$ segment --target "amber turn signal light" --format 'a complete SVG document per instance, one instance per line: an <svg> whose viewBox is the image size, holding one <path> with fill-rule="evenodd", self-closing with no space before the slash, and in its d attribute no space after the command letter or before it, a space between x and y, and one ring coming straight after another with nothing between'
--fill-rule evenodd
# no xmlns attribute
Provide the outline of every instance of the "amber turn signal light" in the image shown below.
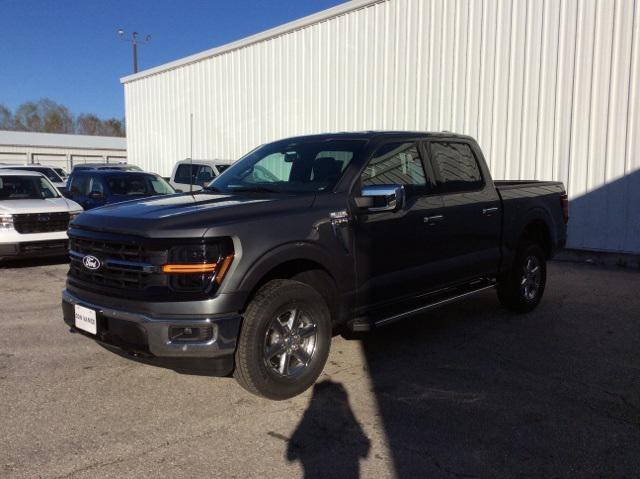
<svg viewBox="0 0 640 479"><path fill-rule="evenodd" d="M200 264L167 264L162 266L162 272L176 274L174 273L184 274L188 274L199 273L203 274L208 273L212 273L215 269L217 265L216 263L202 263Z"/></svg>
<svg viewBox="0 0 640 479"><path fill-rule="evenodd" d="M219 285L220 285L226 274L233 260L234 256L233 254L224 257L220 265L219 271L217 273L214 281Z"/></svg>

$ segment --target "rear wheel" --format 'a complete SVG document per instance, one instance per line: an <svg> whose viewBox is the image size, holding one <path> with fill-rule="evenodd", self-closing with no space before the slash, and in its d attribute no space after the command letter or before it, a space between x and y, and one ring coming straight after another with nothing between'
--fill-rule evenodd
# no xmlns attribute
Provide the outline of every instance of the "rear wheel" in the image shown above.
<svg viewBox="0 0 640 479"><path fill-rule="evenodd" d="M250 392L271 399L286 399L301 393L313 384L322 371L329 352L332 331L330 315L326 302L316 290L307 284L291 280L272 280L260 288L246 309L235 358L236 364L234 376L241 385Z"/></svg>
<svg viewBox="0 0 640 479"><path fill-rule="evenodd" d="M546 284L546 257L540 246L534 242L524 241L519 246L510 271L498 284L498 298L504 306L516 312L528 312L534 309L542 298Z"/></svg>

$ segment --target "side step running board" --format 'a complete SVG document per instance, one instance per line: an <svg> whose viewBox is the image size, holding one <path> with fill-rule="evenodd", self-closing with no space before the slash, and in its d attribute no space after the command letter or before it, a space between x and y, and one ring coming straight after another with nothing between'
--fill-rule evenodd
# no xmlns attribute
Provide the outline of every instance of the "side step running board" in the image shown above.
<svg viewBox="0 0 640 479"><path fill-rule="evenodd" d="M375 321L374 323L376 327L383 326L406 318L410 316L452 303L475 294L495 287L495 285L491 284L453 296L401 313Z"/></svg>
<svg viewBox="0 0 640 479"><path fill-rule="evenodd" d="M468 287L462 290L458 289L457 291L453 292L451 296L442 296L434 301L406 311L377 319L373 319L367 320L363 318L354 321L350 323L350 329L355 332L363 332L372 330L375 327L381 327L407 318L414 315L424 312L455 302L484 291L496 287L495 282L490 282L484 281L474 287Z"/></svg>

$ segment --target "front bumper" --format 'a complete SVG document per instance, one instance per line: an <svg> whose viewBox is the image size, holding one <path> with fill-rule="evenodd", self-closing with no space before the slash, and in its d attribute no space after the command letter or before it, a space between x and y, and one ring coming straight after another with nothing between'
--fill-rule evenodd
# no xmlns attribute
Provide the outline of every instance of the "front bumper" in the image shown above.
<svg viewBox="0 0 640 479"><path fill-rule="evenodd" d="M68 251L68 239L66 231L38 233L21 234L14 230L9 230L0 232L0 258L44 257L47 256L60 256L67 255Z"/></svg>
<svg viewBox="0 0 640 479"><path fill-rule="evenodd" d="M234 354L242 317L238 313L209 315L182 315L155 317L146 313L134 313L86 301L65 290L62 297L63 319L72 331L80 333L95 340L113 351L140 361L185 372L218 375L227 375L232 371ZM169 334L170 327L186 327L191 328L212 327L212 334L209 340L188 342L171 340ZM97 327L97 335L92 335L75 327L75 304L83 306L96 311ZM185 304L185 311L192 309L189 304Z"/></svg>

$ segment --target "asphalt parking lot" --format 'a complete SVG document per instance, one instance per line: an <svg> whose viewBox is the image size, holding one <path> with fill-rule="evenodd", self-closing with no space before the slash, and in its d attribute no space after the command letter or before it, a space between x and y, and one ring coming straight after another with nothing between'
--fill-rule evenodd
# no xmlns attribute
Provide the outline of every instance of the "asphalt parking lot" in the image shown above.
<svg viewBox="0 0 640 479"><path fill-rule="evenodd" d="M551 263L547 293L539 309L528 315L515 317L501 308L492 292L354 340L335 337L327 368L314 389L290 401L272 402L249 395L231 379L189 376L129 361L108 352L82 336L70 334L62 321L59 303L67 265L53 262L15 263L0 269L0 478L43 477L355 477L532 477L639 476L640 468L640 272L570 263Z"/></svg>

